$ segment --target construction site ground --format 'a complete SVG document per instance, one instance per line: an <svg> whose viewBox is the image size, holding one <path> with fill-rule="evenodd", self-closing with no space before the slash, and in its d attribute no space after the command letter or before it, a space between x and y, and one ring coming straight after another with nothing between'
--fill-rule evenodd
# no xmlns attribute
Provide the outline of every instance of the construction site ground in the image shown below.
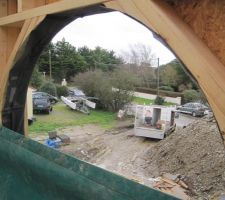
<svg viewBox="0 0 225 200"><path fill-rule="evenodd" d="M153 180L166 172L174 175L178 174L182 175L184 180L188 187L187 194L193 199L219 199L223 197L225 189L225 156L224 145L222 139L215 122L210 122L206 119L192 118L186 128L178 127L176 131L162 141L152 139L134 136L134 129L129 126L133 120L127 120L118 122L117 127L107 130L96 125L89 125L69 127L58 130L58 134L65 134L69 136L71 140L70 145L66 145L59 148L59 151L69 154L108 170L149 186L153 186ZM42 142L46 139L46 134L33 136L33 139Z"/></svg>

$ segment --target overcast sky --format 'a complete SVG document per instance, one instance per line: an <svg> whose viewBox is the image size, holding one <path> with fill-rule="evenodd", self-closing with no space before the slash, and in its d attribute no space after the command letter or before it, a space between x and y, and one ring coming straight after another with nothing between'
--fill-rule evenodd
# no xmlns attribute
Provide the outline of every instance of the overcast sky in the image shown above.
<svg viewBox="0 0 225 200"><path fill-rule="evenodd" d="M155 56L160 58L160 65L168 62L175 58L173 54L165 47L161 43L154 39L152 33L145 27L139 23L123 14L118 12L110 12L112 13L101 14L89 16L82 18L80 18L71 23L63 29L54 37L53 42L60 40L64 37L66 40L74 46L79 47L86 46L93 49L97 46L110 50L114 50L117 55L121 55L125 51L129 50L129 46L140 43L145 45L150 46Z"/></svg>

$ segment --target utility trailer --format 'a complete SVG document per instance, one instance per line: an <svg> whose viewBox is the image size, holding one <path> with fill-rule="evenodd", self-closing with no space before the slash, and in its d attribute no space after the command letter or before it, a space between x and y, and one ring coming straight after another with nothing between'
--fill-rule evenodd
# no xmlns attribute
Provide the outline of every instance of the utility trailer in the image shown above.
<svg viewBox="0 0 225 200"><path fill-rule="evenodd" d="M176 127L175 120L176 112L176 108L171 106L170 107L166 106L153 105L149 106L141 105L137 105L136 108L134 131L134 132L136 136L148 137L149 138L162 139L167 135L173 131L174 131Z"/></svg>

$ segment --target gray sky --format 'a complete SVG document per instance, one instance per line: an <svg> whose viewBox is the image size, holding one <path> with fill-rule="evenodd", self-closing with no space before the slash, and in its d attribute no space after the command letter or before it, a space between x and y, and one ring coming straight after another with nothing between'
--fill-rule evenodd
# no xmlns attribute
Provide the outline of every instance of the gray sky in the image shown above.
<svg viewBox="0 0 225 200"><path fill-rule="evenodd" d="M80 18L71 23L63 29L54 37L53 42L55 42L62 39L63 37L74 46L79 47L86 46L93 49L97 46L110 50L114 50L117 55L121 55L123 51L128 51L130 46L140 43L151 47L152 51L155 55L155 56L160 58L160 65L168 62L175 58L173 54L165 47L161 43L154 39L152 33L145 27L139 23L123 14L118 12L110 12L112 13L101 14L89 16L82 18Z"/></svg>

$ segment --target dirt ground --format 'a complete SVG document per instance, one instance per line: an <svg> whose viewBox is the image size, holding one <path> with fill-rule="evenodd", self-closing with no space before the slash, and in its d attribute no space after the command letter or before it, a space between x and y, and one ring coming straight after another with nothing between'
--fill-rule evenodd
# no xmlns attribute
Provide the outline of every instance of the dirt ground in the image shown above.
<svg viewBox="0 0 225 200"><path fill-rule="evenodd" d="M109 131L106 131L99 127L94 125L87 125L89 126L77 127L72 127L67 129L61 130L61 132L71 137L71 145L61 147L61 151L65 153L71 154L81 159L89 162L98 166L114 172L126 177L146 184L151 184L148 180L139 169L142 166L137 164L137 159L139 155L146 153L146 149L148 149L156 144L156 141L143 138L139 138L134 136L133 128L116 128ZM137 166L133 165L136 161Z"/></svg>
<svg viewBox="0 0 225 200"><path fill-rule="evenodd" d="M192 199L219 199L225 190L225 154L223 142L217 127L215 123L204 120L198 120L193 122L183 129L179 129L168 137L161 141L143 138L134 136L134 129L127 126L130 122L122 122L118 124L118 128L106 131L98 126L94 125L79 126L66 128L58 130L58 134L62 133L68 135L71 140L71 145L63 146L58 150L73 155L81 159L139 182L152 187L152 179L162 175L165 172L172 174L180 174L185 177L185 181L190 189L188 193ZM47 138L43 135L32 139L42 141Z"/></svg>

